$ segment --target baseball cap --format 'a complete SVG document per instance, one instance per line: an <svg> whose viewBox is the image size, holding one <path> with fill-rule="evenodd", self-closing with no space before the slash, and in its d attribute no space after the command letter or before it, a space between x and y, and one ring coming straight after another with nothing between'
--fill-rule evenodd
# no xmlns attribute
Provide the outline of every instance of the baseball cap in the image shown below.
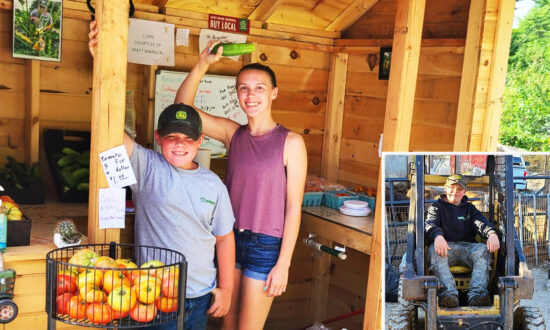
<svg viewBox="0 0 550 330"><path fill-rule="evenodd" d="M198 140L202 132L202 123L199 114L193 107L180 103L178 104L173 104L165 108L158 118L157 131L160 136L165 136L171 133L182 133L194 140Z"/></svg>
<svg viewBox="0 0 550 330"><path fill-rule="evenodd" d="M453 174L449 176L446 181L446 186L450 186L453 184L457 184L461 186L462 188L467 189L467 182L465 177L459 174Z"/></svg>

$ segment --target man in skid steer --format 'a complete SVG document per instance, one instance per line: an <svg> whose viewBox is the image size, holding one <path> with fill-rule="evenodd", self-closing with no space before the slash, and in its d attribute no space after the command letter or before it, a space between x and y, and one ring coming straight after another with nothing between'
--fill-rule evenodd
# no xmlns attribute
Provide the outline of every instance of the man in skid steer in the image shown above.
<svg viewBox="0 0 550 330"><path fill-rule="evenodd" d="M487 288L491 266L491 253L498 250L500 246L497 231L491 223L470 203L465 195L467 187L466 180L461 174L453 174L447 178L444 188L445 193L440 195L438 199L428 210L425 222L426 238L429 245L428 253L430 268L442 285L438 295L441 307L455 307L459 306L458 292L456 288L454 279L449 268L456 265L465 265L472 269L470 284L468 292L468 302L470 306L484 306L492 304ZM486 244L476 242L476 234L486 239Z"/></svg>

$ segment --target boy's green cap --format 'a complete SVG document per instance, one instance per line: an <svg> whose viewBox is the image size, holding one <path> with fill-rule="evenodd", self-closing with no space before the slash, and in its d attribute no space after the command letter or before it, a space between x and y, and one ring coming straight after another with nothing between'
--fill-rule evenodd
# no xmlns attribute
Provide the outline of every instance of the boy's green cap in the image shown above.
<svg viewBox="0 0 550 330"><path fill-rule="evenodd" d="M461 186L462 188L466 189L467 187L467 182L465 177L460 174L453 174L449 176L446 181L446 186L450 186L453 184L457 184Z"/></svg>
<svg viewBox="0 0 550 330"><path fill-rule="evenodd" d="M197 111L193 107L181 103L177 104L173 104L165 108L158 118L157 131L160 136L165 136L171 133L182 133L194 140L198 140L202 133L202 124L201 119Z"/></svg>

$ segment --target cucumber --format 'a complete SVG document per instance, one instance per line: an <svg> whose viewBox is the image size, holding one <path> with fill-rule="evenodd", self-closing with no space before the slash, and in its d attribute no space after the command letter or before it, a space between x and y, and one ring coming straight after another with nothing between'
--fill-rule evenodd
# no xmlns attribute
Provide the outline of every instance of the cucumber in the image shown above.
<svg viewBox="0 0 550 330"><path fill-rule="evenodd" d="M78 183L87 182L88 182L89 174L89 169L87 168L81 168L76 170L71 173L71 180L76 186Z"/></svg>
<svg viewBox="0 0 550 330"><path fill-rule="evenodd" d="M211 52L211 53L215 54L220 46L223 46L223 50L222 55L225 56L233 56L247 54L253 52L255 49L255 45L252 43L217 43L213 48Z"/></svg>
<svg viewBox="0 0 550 330"><path fill-rule="evenodd" d="M73 155L78 156L80 153L77 151L76 151L73 149L66 147L62 149L62 153L66 155Z"/></svg>
<svg viewBox="0 0 550 330"><path fill-rule="evenodd" d="M77 157L77 162L81 165L88 167L89 167L90 159L90 151L88 150L83 152L78 156Z"/></svg>
<svg viewBox="0 0 550 330"><path fill-rule="evenodd" d="M84 183L79 183L76 188L78 190L89 190L89 183L87 182L82 182Z"/></svg>
<svg viewBox="0 0 550 330"><path fill-rule="evenodd" d="M66 155L62 157L57 161L57 165L62 168L67 166L70 165L75 162L76 158L76 155Z"/></svg>
<svg viewBox="0 0 550 330"><path fill-rule="evenodd" d="M65 168L61 170L60 175L63 182L65 186L71 189L76 187L77 183L73 181L72 177L71 172Z"/></svg>

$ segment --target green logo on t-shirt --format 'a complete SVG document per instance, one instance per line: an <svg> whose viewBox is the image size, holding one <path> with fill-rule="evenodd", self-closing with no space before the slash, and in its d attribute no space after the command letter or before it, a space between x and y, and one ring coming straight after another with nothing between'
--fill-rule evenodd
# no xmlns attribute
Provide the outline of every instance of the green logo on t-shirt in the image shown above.
<svg viewBox="0 0 550 330"><path fill-rule="evenodd" d="M458 220L464 220L466 219L462 216L457 217Z"/></svg>
<svg viewBox="0 0 550 330"><path fill-rule="evenodd" d="M206 203L210 204L215 205L215 202L211 200L204 198L206 197L201 197L200 200L202 203Z"/></svg>

